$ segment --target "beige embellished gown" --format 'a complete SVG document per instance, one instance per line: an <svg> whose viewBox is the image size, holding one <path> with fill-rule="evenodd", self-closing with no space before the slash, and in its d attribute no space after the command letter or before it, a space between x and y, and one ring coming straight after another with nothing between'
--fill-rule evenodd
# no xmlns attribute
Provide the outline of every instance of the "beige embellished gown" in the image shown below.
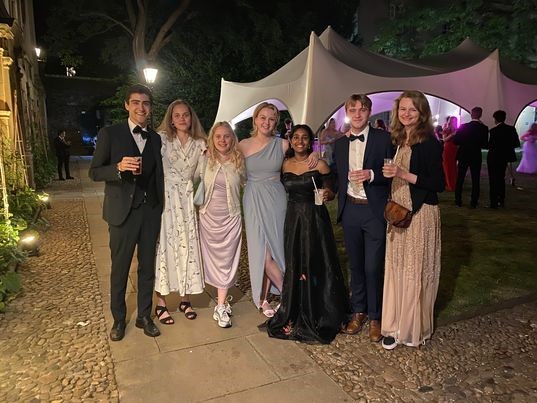
<svg viewBox="0 0 537 403"><path fill-rule="evenodd" d="M418 346L431 337L433 330L433 312L438 289L441 263L441 244L440 213L438 205L423 204L417 213L413 215L412 221L409 227L405 229L392 227L387 234L382 317L382 336L393 336L398 343L410 346ZM402 179L395 177L392 183L392 200L409 209L412 207L409 184ZM395 159L395 163L404 169L409 170L412 149L408 146L400 148Z"/></svg>

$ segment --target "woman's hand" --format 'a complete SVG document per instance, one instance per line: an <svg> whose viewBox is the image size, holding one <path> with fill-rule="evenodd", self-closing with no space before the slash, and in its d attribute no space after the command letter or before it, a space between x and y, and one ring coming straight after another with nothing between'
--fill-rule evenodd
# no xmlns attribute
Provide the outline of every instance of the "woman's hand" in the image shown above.
<svg viewBox="0 0 537 403"><path fill-rule="evenodd" d="M382 169L383 175L384 177L388 178L392 178L396 176L401 177L404 171L395 164L391 163L392 164L384 164Z"/></svg>
<svg viewBox="0 0 537 403"><path fill-rule="evenodd" d="M317 152L313 152L308 156L307 160L308 164L308 168L311 169L317 166L317 164L319 160L319 155Z"/></svg>
<svg viewBox="0 0 537 403"><path fill-rule="evenodd" d="M328 188L320 189L320 191L324 192L322 194L322 198L323 202L330 201L334 199L335 198L335 194L332 190Z"/></svg>

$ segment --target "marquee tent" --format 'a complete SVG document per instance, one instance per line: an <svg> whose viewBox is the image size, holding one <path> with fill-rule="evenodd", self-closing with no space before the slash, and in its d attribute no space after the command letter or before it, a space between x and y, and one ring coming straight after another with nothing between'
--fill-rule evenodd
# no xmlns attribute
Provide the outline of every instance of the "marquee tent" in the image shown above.
<svg viewBox="0 0 537 403"><path fill-rule="evenodd" d="M537 71L501 58L498 51L488 52L467 39L454 49L444 54L415 61L404 61L377 54L351 44L329 27L319 36L311 32L309 46L275 72L257 82L241 83L222 80L219 106L216 119L236 122L251 116L253 108L259 103L266 100L276 101L278 106L288 110L295 123L306 123L316 130L341 106L351 93L373 94L414 89L452 102L467 110L480 105L484 110L484 122L491 125L492 113L500 108L507 112L509 120L514 120L526 106L537 100ZM373 113L384 112L377 107L373 105Z"/></svg>

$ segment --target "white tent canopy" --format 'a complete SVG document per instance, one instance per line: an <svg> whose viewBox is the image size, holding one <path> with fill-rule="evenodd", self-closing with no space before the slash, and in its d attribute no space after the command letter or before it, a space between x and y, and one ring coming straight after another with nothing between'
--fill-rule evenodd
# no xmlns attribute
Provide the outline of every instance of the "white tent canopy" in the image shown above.
<svg viewBox="0 0 537 403"><path fill-rule="evenodd" d="M384 92L395 92L409 89L416 90L450 101L467 110L480 105L484 111L483 120L491 126L493 111L500 109L506 110L509 121L514 121L522 110L537 99L537 71L500 58L498 50L488 52L467 39L456 48L445 54L417 61L403 61L376 54L350 44L329 27L319 37L311 32L309 46L278 70L261 80L249 83L238 83L222 80L220 100L216 120L237 122L251 116L253 107L266 100L277 100L277 106L285 105L295 123L306 123L315 130L344 103L351 93L374 94ZM373 113L383 112L373 104Z"/></svg>

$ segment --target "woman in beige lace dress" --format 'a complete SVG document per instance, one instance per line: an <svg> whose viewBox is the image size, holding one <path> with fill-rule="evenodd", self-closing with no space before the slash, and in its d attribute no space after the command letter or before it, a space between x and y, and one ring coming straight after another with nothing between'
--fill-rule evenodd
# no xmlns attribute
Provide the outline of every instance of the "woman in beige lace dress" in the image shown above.
<svg viewBox="0 0 537 403"><path fill-rule="evenodd" d="M444 191L445 181L442 166L442 147L434 134L429 104L422 93L415 91L406 91L398 97L392 110L391 127L391 136L397 151L393 163L384 165L383 170L384 177L393 178L391 194L392 200L413 211L413 217L410 225L407 229L390 227L387 233L383 303L381 332L384 337L382 344L385 349L391 350L399 344L416 347L424 343L433 334L433 311L439 283L441 247L440 215L437 192Z"/></svg>

